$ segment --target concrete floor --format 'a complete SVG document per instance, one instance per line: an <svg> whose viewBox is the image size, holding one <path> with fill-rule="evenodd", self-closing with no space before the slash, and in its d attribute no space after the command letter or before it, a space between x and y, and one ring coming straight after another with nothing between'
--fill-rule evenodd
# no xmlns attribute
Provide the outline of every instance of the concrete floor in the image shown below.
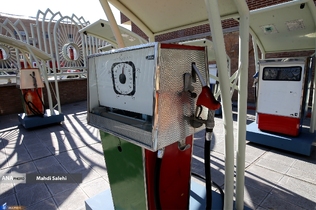
<svg viewBox="0 0 316 210"><path fill-rule="evenodd" d="M98 130L88 125L86 121L86 101L62 106L62 110L65 115L65 120L62 124L27 130L20 125L16 114L0 116L0 175L11 172L24 173L81 173L84 180L80 183L56 184L39 183L35 184L22 184L0 183L0 207L4 202L9 206L24 206L31 210L68 209L85 209L85 201L109 188L107 173L100 140ZM247 142L246 149L245 194L245 205L252 209L279 209L312 210L316 209L316 151L314 147L311 156L303 156ZM212 144L211 160L213 180L223 188L224 184L224 143L223 122L221 117L217 117ZM192 171L203 175L203 132L199 132L195 137L194 153L192 164ZM254 120L254 115L251 109L248 116L248 124ZM235 135L237 130L235 121L234 131Z"/></svg>

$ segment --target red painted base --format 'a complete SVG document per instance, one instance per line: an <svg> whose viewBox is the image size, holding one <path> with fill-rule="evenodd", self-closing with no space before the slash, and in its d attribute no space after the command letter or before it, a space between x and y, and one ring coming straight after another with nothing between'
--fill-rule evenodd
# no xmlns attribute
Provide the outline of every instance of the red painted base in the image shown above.
<svg viewBox="0 0 316 210"><path fill-rule="evenodd" d="M37 88L39 89L23 89L21 90L22 94L22 101L24 109L25 114L28 116L39 115L43 115L45 110L44 111L44 107L42 103L43 97L42 88Z"/></svg>
<svg viewBox="0 0 316 210"><path fill-rule="evenodd" d="M193 140L193 136L186 137L186 143L191 145L191 147L184 151L179 150L177 142L165 148L164 155L162 159L160 174L160 201L162 209L188 209L189 207L190 188L191 166L192 144ZM146 183L147 185L148 207L150 209L156 209L155 205L154 194L154 190L155 165L157 156L157 152L152 152L148 150L145 150Z"/></svg>
<svg viewBox="0 0 316 210"><path fill-rule="evenodd" d="M258 127L260 130L282 134L293 136L299 136L300 119L291 117L281 116L266 114L258 113Z"/></svg>

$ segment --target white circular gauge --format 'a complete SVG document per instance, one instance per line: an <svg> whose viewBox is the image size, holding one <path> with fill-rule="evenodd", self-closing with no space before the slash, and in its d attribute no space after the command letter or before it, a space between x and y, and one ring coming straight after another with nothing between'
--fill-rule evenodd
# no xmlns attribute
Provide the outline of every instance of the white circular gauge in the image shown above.
<svg viewBox="0 0 316 210"><path fill-rule="evenodd" d="M116 94L122 95L126 95L130 96L134 95L136 90L135 87L135 73L136 73L134 64L130 61L126 62L121 62L115 63L113 64L111 69L112 75L113 87Z"/></svg>

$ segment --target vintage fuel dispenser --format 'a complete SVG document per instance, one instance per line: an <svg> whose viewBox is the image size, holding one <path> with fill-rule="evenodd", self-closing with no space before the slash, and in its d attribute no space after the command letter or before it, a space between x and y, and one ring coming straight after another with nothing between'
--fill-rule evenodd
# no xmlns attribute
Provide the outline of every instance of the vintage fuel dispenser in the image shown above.
<svg viewBox="0 0 316 210"><path fill-rule="evenodd" d="M257 105L257 120L259 129L265 131L293 136L298 136L300 132L301 117L305 107L304 106L305 101L303 99L305 94L304 88L307 84L306 80L305 61L304 59L296 58L289 58L287 59L269 59L260 61L259 83Z"/></svg>
<svg viewBox="0 0 316 210"><path fill-rule="evenodd" d="M207 119L208 109L218 109L220 105L215 99L205 81L208 81L208 65L206 53L206 47L202 47L159 43L155 42L147 44L119 49L89 56L88 93L88 124L100 129L101 137L110 185L112 202L115 209L188 209L189 205L193 135L197 128L202 128Z"/></svg>
<svg viewBox="0 0 316 210"><path fill-rule="evenodd" d="M24 110L24 113L28 116L43 116L45 112L45 110L43 100L43 91L42 91L44 86L43 81L42 81L39 69L34 68L31 68L27 69L21 69L18 74L17 77L17 86L21 89L22 97L22 102Z"/></svg>

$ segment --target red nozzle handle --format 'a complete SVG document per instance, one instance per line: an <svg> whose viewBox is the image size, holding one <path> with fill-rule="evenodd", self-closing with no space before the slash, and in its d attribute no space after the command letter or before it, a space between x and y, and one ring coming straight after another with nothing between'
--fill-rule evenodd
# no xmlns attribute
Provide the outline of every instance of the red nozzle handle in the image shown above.
<svg viewBox="0 0 316 210"><path fill-rule="evenodd" d="M216 110L220 108L220 102L217 101L211 91L209 87L207 86L203 86L200 95L198 97L196 105L201 105L206 107L211 110Z"/></svg>

